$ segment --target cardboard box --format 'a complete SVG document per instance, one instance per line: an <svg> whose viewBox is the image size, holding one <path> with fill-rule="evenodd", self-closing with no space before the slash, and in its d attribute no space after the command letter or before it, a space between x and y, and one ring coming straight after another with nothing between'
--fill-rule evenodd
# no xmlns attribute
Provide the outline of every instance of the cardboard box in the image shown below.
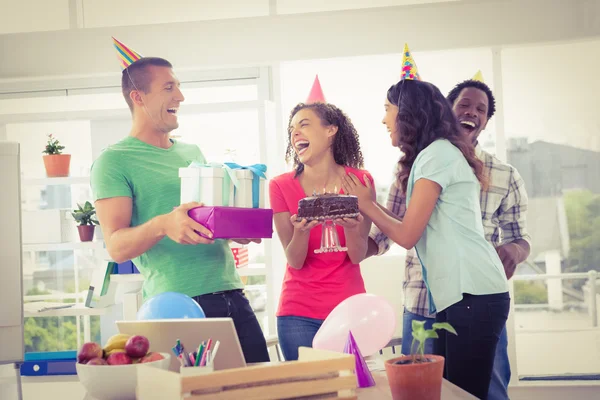
<svg viewBox="0 0 600 400"><path fill-rule="evenodd" d="M272 209L243 208L227 207L198 207L188 211L188 215L193 219L213 232L213 239L247 239L272 238L273 230L273 213Z"/></svg>

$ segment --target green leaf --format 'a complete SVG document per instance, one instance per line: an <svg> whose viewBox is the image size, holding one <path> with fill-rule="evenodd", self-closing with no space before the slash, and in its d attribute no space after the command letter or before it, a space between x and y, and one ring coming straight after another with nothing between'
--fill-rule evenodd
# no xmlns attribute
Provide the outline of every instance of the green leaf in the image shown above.
<svg viewBox="0 0 600 400"><path fill-rule="evenodd" d="M445 323L433 323L432 327L434 330L443 329L447 331L456 335L457 335L457 333L455 329L448 323L444 322Z"/></svg>
<svg viewBox="0 0 600 400"><path fill-rule="evenodd" d="M424 329L425 321L413 320L412 323L412 329L413 331L417 330Z"/></svg>
<svg viewBox="0 0 600 400"><path fill-rule="evenodd" d="M426 331L422 329L420 330L416 330L418 331L413 330L412 334L413 338L420 342L421 343L425 341L427 337Z"/></svg>
<svg viewBox="0 0 600 400"><path fill-rule="evenodd" d="M439 338L438 333L433 330L427 330L426 332L425 330L426 338L427 339L435 339Z"/></svg>

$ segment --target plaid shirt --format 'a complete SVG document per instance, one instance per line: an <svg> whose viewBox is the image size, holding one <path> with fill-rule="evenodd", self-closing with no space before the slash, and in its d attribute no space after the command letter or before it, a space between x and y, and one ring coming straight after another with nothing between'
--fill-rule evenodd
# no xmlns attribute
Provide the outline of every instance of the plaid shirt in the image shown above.
<svg viewBox="0 0 600 400"><path fill-rule="evenodd" d="M482 221L486 238L495 248L519 239L525 240L531 244L531 240L526 230L526 215L528 199L523 180L516 169L484 151L477 145L476 154L484 163L485 172L489 178L489 186L487 191L481 193ZM422 268L414 248L408 251L406 256L405 279L403 283L404 297L404 306L410 312L420 315L430 317L427 290L422 278ZM406 208L406 197L398 183L395 179L390 188L387 203L387 208L401 219L405 216ZM369 235L378 245L380 255L388 251L391 245L389 238L382 233L374 224Z"/></svg>

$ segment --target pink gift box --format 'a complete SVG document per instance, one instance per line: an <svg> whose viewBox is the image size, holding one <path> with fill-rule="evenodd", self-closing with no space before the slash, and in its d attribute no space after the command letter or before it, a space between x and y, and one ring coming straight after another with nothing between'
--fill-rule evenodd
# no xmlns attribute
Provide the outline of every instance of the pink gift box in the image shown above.
<svg viewBox="0 0 600 400"><path fill-rule="evenodd" d="M188 211L188 215L193 219L213 232L213 239L253 239L272 238L273 230L273 213L272 209L247 208L227 207L216 206L210 207L205 206L192 209Z"/></svg>

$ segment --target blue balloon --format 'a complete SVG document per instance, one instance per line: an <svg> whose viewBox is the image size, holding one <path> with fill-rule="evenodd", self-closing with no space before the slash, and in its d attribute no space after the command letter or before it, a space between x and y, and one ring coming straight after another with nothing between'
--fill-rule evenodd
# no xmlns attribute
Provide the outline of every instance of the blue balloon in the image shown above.
<svg viewBox="0 0 600 400"><path fill-rule="evenodd" d="M194 318L206 318L205 313L199 304L190 297L182 293L170 292L165 292L154 296L144 302L138 311L137 316L137 320L177 319Z"/></svg>

